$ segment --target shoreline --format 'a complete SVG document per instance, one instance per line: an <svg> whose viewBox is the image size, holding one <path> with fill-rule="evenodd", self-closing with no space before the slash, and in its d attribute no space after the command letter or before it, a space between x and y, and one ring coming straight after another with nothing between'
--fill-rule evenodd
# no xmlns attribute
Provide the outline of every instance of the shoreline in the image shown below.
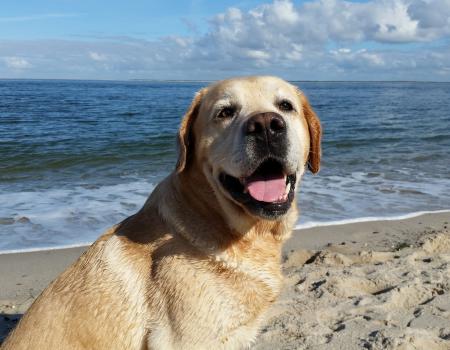
<svg viewBox="0 0 450 350"><path fill-rule="evenodd" d="M294 228L294 230L298 230L312 228L317 227L336 226L356 223L360 223L382 221L396 221L414 218L427 214L433 214L450 213L450 209L440 209L442 210L424 211L420 211L397 215L391 216L362 217L351 219L347 219L328 221L311 221L301 224L297 224Z"/></svg>
<svg viewBox="0 0 450 350"><path fill-rule="evenodd" d="M400 342L409 335L403 332L411 329L406 325L416 322L421 331L426 332L423 338L410 340L420 348L421 340L431 337L437 343L436 347L426 345L428 349L446 349L441 343L450 339L450 328L442 324L442 319L450 316L450 283L443 284L450 276L450 259L450 211L427 213L412 217L395 220L389 219L348 223L297 229L283 247L282 261L285 284L282 294L270 312L268 320L256 344L255 349L271 350L275 345L283 349L299 348L322 349L323 343L332 348L359 349L361 344L355 344L362 338L372 345L381 340L369 336L375 329L394 342ZM0 343L46 286L86 250L87 245L67 248L0 254ZM395 319L399 326L377 324L378 312L380 319ZM425 240L431 240L436 250L424 250ZM427 274L440 277L431 282L426 279ZM435 323L442 326L428 330L427 326L434 327ZM418 309L424 310L419 316L415 316ZM399 301L399 305L393 304L394 299ZM405 305L401 300L410 300ZM370 303L376 304L371 310ZM427 296L426 301L421 295Z"/></svg>
<svg viewBox="0 0 450 350"><path fill-rule="evenodd" d="M344 225L376 222L385 221L398 221L415 218L429 214L450 214L450 209L440 209L442 210L424 211L420 211L392 216L380 217L361 217L357 218L327 221L310 221L295 225L293 231L298 231L322 227L339 226ZM18 249L0 250L0 256L4 255L50 251L87 247L91 245L94 241L90 242L86 242L55 246L41 247Z"/></svg>

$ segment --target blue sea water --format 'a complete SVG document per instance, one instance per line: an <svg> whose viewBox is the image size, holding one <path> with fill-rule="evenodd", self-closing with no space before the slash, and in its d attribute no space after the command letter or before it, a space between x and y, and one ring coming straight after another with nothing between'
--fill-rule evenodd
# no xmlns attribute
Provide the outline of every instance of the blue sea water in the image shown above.
<svg viewBox="0 0 450 350"><path fill-rule="evenodd" d="M196 91L207 83L199 82L21 81L0 80L0 250L20 249L59 246L93 241L103 230L138 210L156 184L174 168L176 157L175 135L181 118ZM405 214L418 211L448 209L450 204L450 83L354 82L294 82L306 93L322 121L324 129L322 171L317 175L306 174L298 198L302 213L300 223L333 221L373 216L381 217Z"/></svg>

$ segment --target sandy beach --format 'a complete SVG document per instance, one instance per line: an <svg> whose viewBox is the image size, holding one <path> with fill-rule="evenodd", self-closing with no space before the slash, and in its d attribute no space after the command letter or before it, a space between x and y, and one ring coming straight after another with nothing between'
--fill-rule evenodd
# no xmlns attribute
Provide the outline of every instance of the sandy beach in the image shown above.
<svg viewBox="0 0 450 350"><path fill-rule="evenodd" d="M283 264L285 284L282 294L272 310L253 349L450 349L450 212L423 215L403 220L363 222L296 230L284 247ZM48 283L52 280L82 253L87 247L0 255L0 342Z"/></svg>

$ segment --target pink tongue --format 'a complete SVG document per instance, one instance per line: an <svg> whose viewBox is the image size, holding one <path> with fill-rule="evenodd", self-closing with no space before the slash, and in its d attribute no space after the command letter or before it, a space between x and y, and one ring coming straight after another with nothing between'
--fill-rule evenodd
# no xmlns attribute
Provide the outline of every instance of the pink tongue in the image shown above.
<svg viewBox="0 0 450 350"><path fill-rule="evenodd" d="M279 177L267 178L258 178L250 179L247 183L247 188L251 196L255 199L259 201L268 202L274 202L278 201L282 199L285 191L286 185L286 180L284 176Z"/></svg>

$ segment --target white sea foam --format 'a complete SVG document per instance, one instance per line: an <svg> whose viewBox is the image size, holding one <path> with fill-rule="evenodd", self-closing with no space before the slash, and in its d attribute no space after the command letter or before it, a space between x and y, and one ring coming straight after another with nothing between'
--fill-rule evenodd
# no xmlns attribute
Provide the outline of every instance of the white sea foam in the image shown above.
<svg viewBox="0 0 450 350"><path fill-rule="evenodd" d="M0 193L0 202L2 206L0 214L0 251L9 251L38 250L56 247L79 246L83 242L92 242L106 229L135 213L143 204L155 186L149 181L133 178L119 178L120 183L114 185L96 186L91 184L66 188L54 188L38 191ZM324 172L317 176L306 176L302 184L298 199L301 212L298 228L341 224L364 221L398 219L406 218L404 214L413 216L428 212L435 212L449 207L448 197L441 194L450 192L450 182L446 179L429 179L425 182L417 182L403 175L398 179L385 178L384 174L356 172L347 176L340 176Z"/></svg>
<svg viewBox="0 0 450 350"><path fill-rule="evenodd" d="M342 220L319 222L312 222L312 221L296 225L294 229L299 230L317 227L322 227L343 225L357 223L380 221L390 221L403 220L421 216L427 214L450 213L450 209L444 209L446 210L426 211L422 211L395 216L381 217L366 217ZM60 250L64 249L77 248L88 246L94 242L92 241L82 243L63 245L34 248L3 250L0 250L0 255L9 254L24 253L44 251Z"/></svg>
<svg viewBox="0 0 450 350"><path fill-rule="evenodd" d="M16 249L6 250L0 250L0 255L11 254L24 253L28 253L44 251L62 250L64 249L79 248L91 245L93 241L89 242L87 242L76 244L75 244L56 246L43 247L35 248Z"/></svg>
<svg viewBox="0 0 450 350"><path fill-rule="evenodd" d="M363 217L350 219L330 221L324 221L320 222L310 221L300 224L295 225L295 229L306 229L316 227L333 226L364 222L383 221L392 221L403 220L421 216L427 214L450 213L450 209L444 209L446 210L425 211L421 211L394 216L390 216L382 217L384 216L374 217Z"/></svg>
<svg viewBox="0 0 450 350"><path fill-rule="evenodd" d="M0 223L0 251L8 250L37 249L44 247L75 245L95 240L104 230L136 212L143 204L154 187L151 183L144 181L135 181L116 185L100 186L78 186L71 189L51 189L33 192L20 192L0 193L0 202L7 208L2 208Z"/></svg>
<svg viewBox="0 0 450 350"><path fill-rule="evenodd" d="M405 176L402 168L394 171L388 176L382 173L367 173L359 172L350 174L346 177L324 172L317 176L306 176L302 183L298 200L301 211L300 224L305 225L309 223L337 222L359 218L395 217L408 213L439 210L450 207L449 197L441 194L450 192L450 180L443 178L423 178L419 172Z"/></svg>

